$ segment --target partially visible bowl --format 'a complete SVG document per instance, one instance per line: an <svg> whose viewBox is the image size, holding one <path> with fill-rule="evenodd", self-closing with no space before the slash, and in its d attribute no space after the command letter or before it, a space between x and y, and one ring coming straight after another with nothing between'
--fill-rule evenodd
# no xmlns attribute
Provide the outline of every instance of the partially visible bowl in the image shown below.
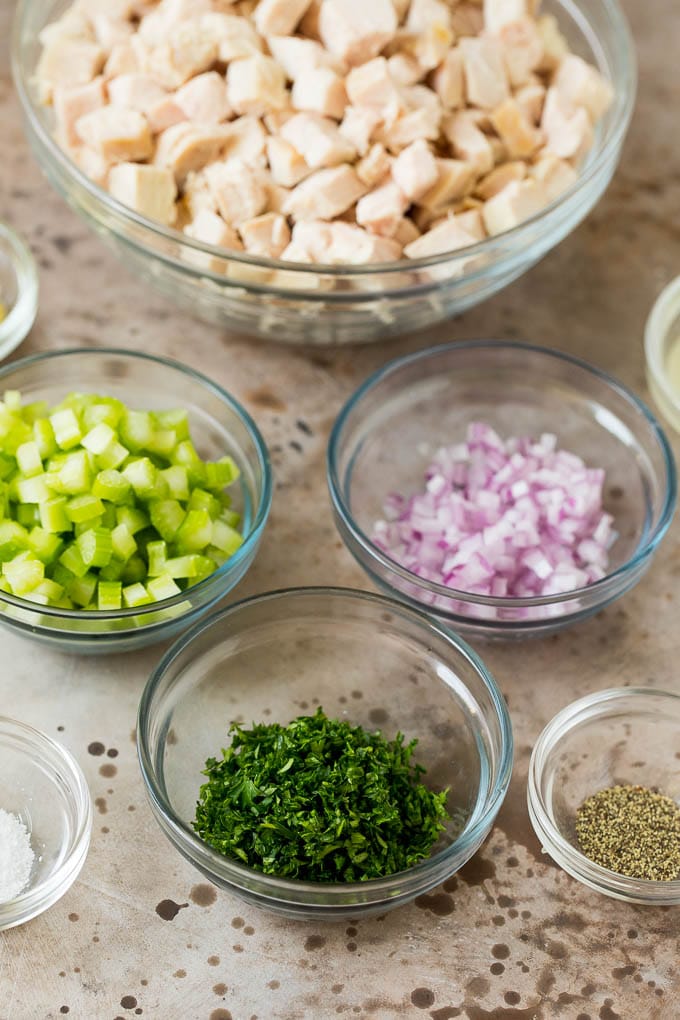
<svg viewBox="0 0 680 1020"><path fill-rule="evenodd" d="M529 771L528 804L530 817L538 838L553 859L574 878L598 892L627 902L654 905L680 905L680 876L674 881L640 880L617 874L589 860L580 850L575 829L576 812L584 800L604 789L619 785L638 785L659 791L680 805L680 771L676 754L680 741L680 694L651 688L622 688L597 692L572 703L555 716L540 736L534 748Z"/></svg>
<svg viewBox="0 0 680 1020"><path fill-rule="evenodd" d="M117 349L74 349L43 354L20 360L0 370L0 390L19 390L30 401L45 400L53 406L72 391L116 397L128 405L143 410L182 408L188 410L192 437L199 453L205 460L231 454L241 470L240 481L232 488L235 509L241 513L244 544L225 564L200 583L171 598L132 609L105 611L80 611L39 605L0 590L0 624L64 650L85 653L120 652L138 648L174 636L204 615L239 583L256 556L271 506L272 480L268 452L261 434L248 414L226 391L206 377L181 364L163 358Z"/></svg>
<svg viewBox="0 0 680 1020"><path fill-rule="evenodd" d="M38 277L35 261L28 247L8 225L0 222L0 303L3 307L4 315L0 317L0 359L4 359L22 343L32 327L36 317L38 294Z"/></svg>
<svg viewBox="0 0 680 1020"><path fill-rule="evenodd" d="M80 873L88 852L92 823L92 804L86 780L76 761L66 749L46 735L23 723L0 716L0 808L17 816L27 829L35 857L27 888L12 900L0 903L0 930L23 924L47 909L65 894Z"/></svg>
<svg viewBox="0 0 680 1020"><path fill-rule="evenodd" d="M662 291L654 305L647 322L645 332L645 348L648 382L653 399L664 417L676 431L680 431L680 277L677 277Z"/></svg>
<svg viewBox="0 0 680 1020"><path fill-rule="evenodd" d="M238 604L211 617L175 644L152 675L141 698L138 723L138 752L151 807L162 830L179 852L211 881L258 906L294 918L338 919L386 911L429 891L459 869L477 850L488 833L506 793L512 766L512 733L507 709L497 686L480 659L457 636L409 608L375 595L342 589L298 589L265 595ZM379 880L342 884L311 883L273 878L222 856L197 836L192 826L205 761L227 745L230 722L287 722L320 706L330 715L394 737L400 729L408 740L419 738L415 759L427 768L426 782L434 789L451 788L447 810L455 815L430 858L404 872Z"/></svg>
<svg viewBox="0 0 680 1020"><path fill-rule="evenodd" d="M542 634L576 623L623 595L641 579L669 525L676 506L677 482L673 455L664 433L647 407L629 390L599 370L573 357L532 346L499 341L476 341L433 348L393 361L366 381L343 407L331 434L328 453L328 478L334 514L341 537L365 571L380 588L414 606L428 610L460 632L491 637L512 637ZM470 422L487 422L504 437L556 433L560 447L581 456L590 466L606 470L605 508L612 513L618 538L610 551L609 576L587 587L566 594L526 598L500 598L457 591L419 577L386 555L371 539L374 523L384 516L384 501L394 491L408 496L421 488L424 470L438 448L462 441Z"/></svg>
<svg viewBox="0 0 680 1020"><path fill-rule="evenodd" d="M633 109L636 89L636 60L630 31L618 0L544 0L543 13L556 15L572 49L596 64L613 85L616 99L600 125L577 182L539 215L508 232L456 253L419 260L364 267L321 267L257 258L206 245L145 219L118 202L82 174L52 138L53 124L50 111L37 103L33 78L40 50L39 32L67 8L69 0L18 0L13 41L13 74L26 119L28 136L39 163L58 192L111 245L135 273L143 275L163 293L192 312L227 328L281 342L336 344L362 342L405 333L441 322L490 296L528 270L577 226L605 192L615 169Z"/></svg>

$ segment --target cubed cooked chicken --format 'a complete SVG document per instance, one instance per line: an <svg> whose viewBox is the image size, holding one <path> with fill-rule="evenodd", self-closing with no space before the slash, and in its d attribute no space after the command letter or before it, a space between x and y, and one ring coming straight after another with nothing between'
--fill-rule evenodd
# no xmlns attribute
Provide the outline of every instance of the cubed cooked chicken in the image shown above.
<svg viewBox="0 0 680 1020"><path fill-rule="evenodd" d="M554 15L539 13L539 0L77 0L39 34L42 51L35 73L38 96L54 108L56 139L83 172L136 212L200 242L261 257L311 263L359 264L425 257L458 250L517 226L556 200L578 180L578 168L614 98L611 86L596 67L571 52ZM214 254L196 251L197 264L211 271L232 273ZM252 278L250 266L237 266L234 279Z"/></svg>

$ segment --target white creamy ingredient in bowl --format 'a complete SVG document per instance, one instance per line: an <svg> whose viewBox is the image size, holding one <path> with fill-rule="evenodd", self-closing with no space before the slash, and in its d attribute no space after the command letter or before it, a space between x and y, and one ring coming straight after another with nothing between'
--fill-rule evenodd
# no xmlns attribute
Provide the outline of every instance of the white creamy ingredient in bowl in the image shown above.
<svg viewBox="0 0 680 1020"><path fill-rule="evenodd" d="M27 886L35 857L30 841L30 836L25 826L17 816L0 808L0 904L11 900L24 891Z"/></svg>

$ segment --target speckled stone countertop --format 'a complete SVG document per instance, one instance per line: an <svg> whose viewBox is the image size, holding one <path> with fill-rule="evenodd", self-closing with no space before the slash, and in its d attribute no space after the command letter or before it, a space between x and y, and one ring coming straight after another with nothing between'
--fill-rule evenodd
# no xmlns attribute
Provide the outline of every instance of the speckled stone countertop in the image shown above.
<svg viewBox="0 0 680 1020"><path fill-rule="evenodd" d="M516 735L516 765L511 790L491 836L478 856L447 886L409 907L349 926L291 923L271 918L204 884L161 835L147 806L133 743L137 698L162 649L98 660L60 655L1 632L0 709L61 739L84 767L96 806L91 850L80 879L56 906L26 926L0 934L0 1020L152 1018L164 1020L333 1020L337 1017L496 1020L673 1020L680 1016L680 911L631 907L582 888L544 856L529 824L524 796L530 748L545 723L561 706L595 689L621 684L655 684L680 691L677 663L680 657L680 524L678 520L656 563L635 592L588 623L550 640L481 649L509 701ZM680 23L676 0L625 0L641 57L641 95L622 165L606 198L576 233L523 279L483 306L436 332L362 350L308 351L265 345L227 335L183 316L127 273L50 189L28 153L10 80L6 52L0 53L0 215L25 234L39 262L42 292L38 322L19 353L81 345L128 345L172 356L212 374L253 412L273 452L278 491L262 551L238 596L287 585L330 583L363 586L366 582L335 534L325 487L324 450L333 416L359 380L392 356L444 338L507 337L527 339L583 355L646 394L642 345L643 323L657 291L680 271L680 145L678 134ZM13 0L0 0L0 51L6 46ZM295 537L303 528L308 552L298 557Z"/></svg>

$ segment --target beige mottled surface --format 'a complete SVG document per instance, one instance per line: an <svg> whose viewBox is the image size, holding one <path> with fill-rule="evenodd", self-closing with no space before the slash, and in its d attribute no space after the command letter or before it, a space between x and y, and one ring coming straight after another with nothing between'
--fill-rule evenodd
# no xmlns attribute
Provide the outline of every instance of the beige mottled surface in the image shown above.
<svg viewBox="0 0 680 1020"><path fill-rule="evenodd" d="M61 902L34 922L0 936L0 1017L4 1020L43 1020L63 1016L95 1020L141 1015L154 1020L332 1020L337 1017L509 1020L641 1020L680 1017L679 912L625 906L584 890L541 855L525 809L525 779L531 744L553 712L577 696L610 684L653 683L679 690L680 523L676 525L657 562L636 592L603 615L557 639L483 651L509 700L516 733L517 763L510 795L488 844L451 889L384 918L341 927L285 923L245 907L230 895L194 889L200 879L160 835L146 805L131 735L140 691L160 651L99 661L62 656L1 633L0 709L59 736L80 760L98 803L91 850L81 878ZM364 579L336 538L326 496L323 465L324 447L334 413L360 379L391 356L426 344L424 336L361 351L310 353L244 342L184 317L136 283L52 192L28 155L3 53L0 69L0 214L25 233L41 266L42 297L38 323L21 353L80 344L129 344L176 357L211 373L251 409L272 447L278 483L273 515L257 564L238 595L307 582L361 585ZM637 114L621 168L606 199L576 234L529 275L493 300L436 333L436 338L503 336L529 339L586 356L645 394L641 339L644 319L658 290L680 270L680 142L678 134L680 23L675 0L625 0L641 52L642 84ZM186 905L172 921L163 921L154 908L164 898ZM0 0L0 48L5 46L12 0ZM87 753L93 740L119 752L115 760ZM305 548L294 541L304 529Z"/></svg>

